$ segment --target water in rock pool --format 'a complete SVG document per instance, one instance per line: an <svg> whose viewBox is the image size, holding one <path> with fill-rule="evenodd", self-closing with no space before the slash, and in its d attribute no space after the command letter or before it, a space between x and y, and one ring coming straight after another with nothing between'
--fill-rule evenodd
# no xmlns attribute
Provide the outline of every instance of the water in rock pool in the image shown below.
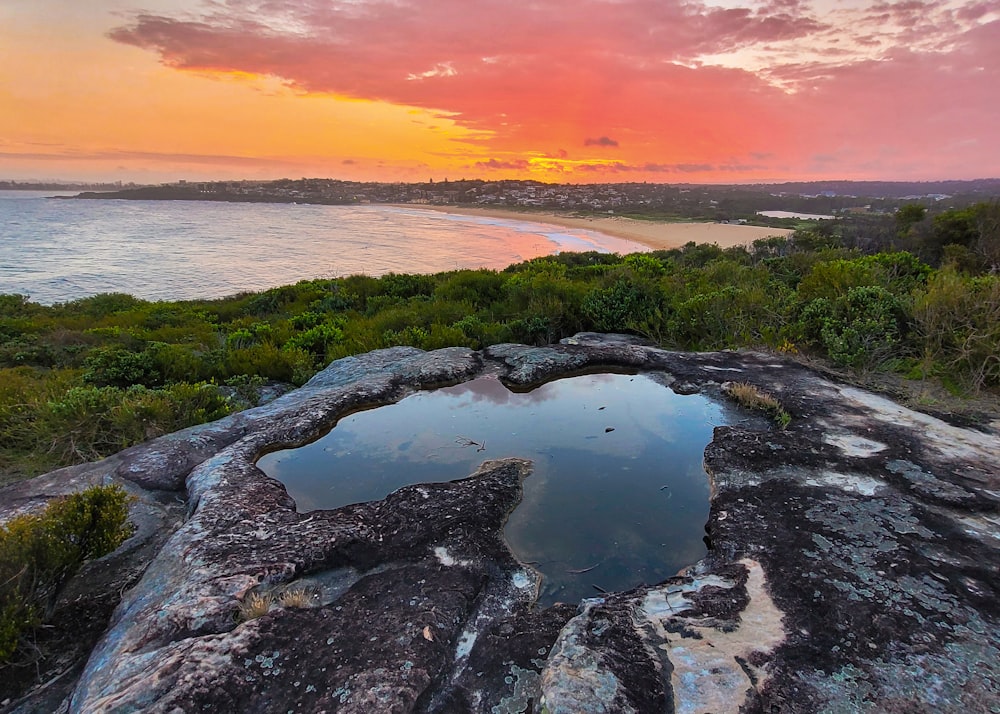
<svg viewBox="0 0 1000 714"><path fill-rule="evenodd" d="M494 378L481 378L451 387L415 394L395 404L344 416L328 434L305 446L264 455L257 464L269 475L283 482L301 511L336 508L347 504L379 499L405 485L467 477L483 460L514 456L532 459L535 471L524 482L524 499L509 518L504 534L516 556L544 574L539 603L573 602L599 593L659 582L705 555L703 536L709 508L709 483L701 462L714 427L727 421L724 407L700 395L680 396L647 375L593 374L552 381L527 393L512 392Z"/></svg>

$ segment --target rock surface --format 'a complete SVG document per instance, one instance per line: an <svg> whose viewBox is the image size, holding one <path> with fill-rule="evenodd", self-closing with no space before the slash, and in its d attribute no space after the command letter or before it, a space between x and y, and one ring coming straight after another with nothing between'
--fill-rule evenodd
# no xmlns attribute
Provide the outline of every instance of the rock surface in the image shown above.
<svg viewBox="0 0 1000 714"><path fill-rule="evenodd" d="M1000 711L1000 473L1000 424L966 429L905 408L876 395L830 381L790 361L753 353L671 353L615 336L583 334L548 348L497 345L484 351L394 348L336 361L302 388L255 409L136 446L101 462L62 470L0 491L4 517L94 482L120 482L138 497L131 510L138 533L117 552L94 563L66 589L60 613L73 613L96 601L92 634L60 663L49 684L4 707L17 712L122 712L227 711L254 712L943 712ZM488 462L466 480L402 488L381 501L300 515L282 486L253 465L266 451L306 443L354 409L395 401L413 391L494 374L512 386L527 387L565 375L608 368L647 371L677 391L720 396L725 381L748 381L776 395L793 418L787 429L778 431L756 418L718 429L704 456L712 487L708 556L675 578L633 590L542 610L532 606L538 575L512 557L500 535L532 466L519 458Z"/></svg>

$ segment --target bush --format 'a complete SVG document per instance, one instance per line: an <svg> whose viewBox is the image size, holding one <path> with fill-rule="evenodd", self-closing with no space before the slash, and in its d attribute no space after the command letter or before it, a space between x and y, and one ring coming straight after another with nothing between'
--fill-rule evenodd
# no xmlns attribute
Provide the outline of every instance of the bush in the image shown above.
<svg viewBox="0 0 1000 714"><path fill-rule="evenodd" d="M927 291L916 298L914 309L914 326L918 342L928 366L937 365L940 371L969 381L974 390L1000 385L1000 276L964 277L950 269L942 269L929 282Z"/></svg>
<svg viewBox="0 0 1000 714"><path fill-rule="evenodd" d="M872 285L878 282L875 272L871 266L855 260L835 260L820 262L813 266L811 272L802 279L798 286L799 299L806 302L821 298L833 300L844 296L851 288Z"/></svg>
<svg viewBox="0 0 1000 714"><path fill-rule="evenodd" d="M859 368L871 367L889 358L900 343L903 335L902 323L903 309L899 300L884 288L876 286L851 287L846 294L833 300L818 298L807 305L802 314L802 319L807 339L824 347L830 359L841 365Z"/></svg>
<svg viewBox="0 0 1000 714"><path fill-rule="evenodd" d="M380 293L384 295L406 299L416 296L429 296L433 293L435 286L435 276L428 275L388 273L379 279L379 285Z"/></svg>
<svg viewBox="0 0 1000 714"><path fill-rule="evenodd" d="M217 386L205 384L177 384L161 389L149 389L138 385L129 388L84 386L71 388L66 393L39 406L29 436L36 442L36 449L48 452L66 464L83 462L102 458L134 444L193 425L221 418L232 411L231 405Z"/></svg>
<svg viewBox="0 0 1000 714"><path fill-rule="evenodd" d="M2 293L0 296L0 316L7 317L25 316L31 312L31 304L27 295L7 293Z"/></svg>
<svg viewBox="0 0 1000 714"><path fill-rule="evenodd" d="M319 359L325 358L328 347L338 343L344 339L343 321L339 321L335 324L327 323L316 325L299 334L293 336L287 341L285 346L289 348L297 348L307 352Z"/></svg>
<svg viewBox="0 0 1000 714"><path fill-rule="evenodd" d="M148 304L147 302L136 298L130 295L121 293L103 293L63 304L59 306L64 312L75 314L84 314L93 318L100 318L135 310Z"/></svg>
<svg viewBox="0 0 1000 714"><path fill-rule="evenodd" d="M84 361L84 369L83 378L85 382L98 386L106 386L127 387L133 385L155 386L162 383L163 379L158 367L155 355L148 351L132 352L117 346L95 348Z"/></svg>
<svg viewBox="0 0 1000 714"><path fill-rule="evenodd" d="M9 661L24 633L43 622L60 588L86 560L102 556L116 549L131 533L127 524L129 495L119 486L94 486L82 492L52 501L43 513L17 516L0 526L0 663Z"/></svg>
<svg viewBox="0 0 1000 714"><path fill-rule="evenodd" d="M662 308L660 296L654 285L645 285L620 277L610 287L596 289L587 294L582 303L582 313L591 320L594 327L599 331L616 332L629 331L647 334L652 323L662 322ZM654 261L662 269L658 262Z"/></svg>
<svg viewBox="0 0 1000 714"><path fill-rule="evenodd" d="M450 276L435 289L434 297L453 302L465 302L470 304L476 309L487 307L502 298L504 277L494 271L484 270L476 271L461 271Z"/></svg>

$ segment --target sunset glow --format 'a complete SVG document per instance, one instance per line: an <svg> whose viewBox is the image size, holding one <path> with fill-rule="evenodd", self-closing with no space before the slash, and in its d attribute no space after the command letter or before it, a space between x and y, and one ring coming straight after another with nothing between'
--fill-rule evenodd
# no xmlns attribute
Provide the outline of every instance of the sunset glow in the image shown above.
<svg viewBox="0 0 1000 714"><path fill-rule="evenodd" d="M0 0L0 178L146 181L317 176L362 180L421 181L430 178L532 178L547 181L749 182L774 180L975 178L1000 175L1000 10L995 2L861 2L857 0L776 0L747 4L666 0L548 0L524 5L468 0L102 0L94 2Z"/></svg>

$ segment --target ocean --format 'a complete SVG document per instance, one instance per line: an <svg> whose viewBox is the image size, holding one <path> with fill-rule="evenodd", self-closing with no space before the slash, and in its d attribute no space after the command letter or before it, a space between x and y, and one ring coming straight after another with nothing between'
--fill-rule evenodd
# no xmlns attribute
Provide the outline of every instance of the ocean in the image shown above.
<svg viewBox="0 0 1000 714"><path fill-rule="evenodd" d="M569 251L634 252L648 250L639 244L591 231L575 230L536 222L459 215L405 207L196 202L183 201L55 200L51 192L0 191L0 293L20 293L41 304L53 304L107 292L119 292L154 301L217 298L306 280L360 274L379 276L391 272L431 273L466 268L499 269L530 258Z"/></svg>

